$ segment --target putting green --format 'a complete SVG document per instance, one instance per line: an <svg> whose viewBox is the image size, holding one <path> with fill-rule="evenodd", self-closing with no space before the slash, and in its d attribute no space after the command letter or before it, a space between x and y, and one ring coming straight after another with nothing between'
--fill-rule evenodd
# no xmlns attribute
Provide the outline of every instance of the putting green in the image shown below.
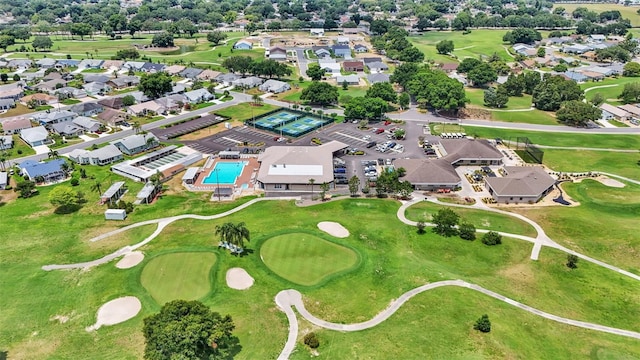
<svg viewBox="0 0 640 360"><path fill-rule="evenodd" d="M185 252L181 253L174 253L158 256L150 260L144 268L142 272L140 281L143 286L160 305L172 300L178 299L189 300L196 300L206 295L211 290L211 282L209 278L210 269L216 263L216 258L215 254L207 252Z"/></svg>
<svg viewBox="0 0 640 360"><path fill-rule="evenodd" d="M271 238L263 244L260 251L262 259L267 266L279 276L297 284L310 286L317 284L332 274L348 269L357 263L357 254L350 249L308 234L300 233L292 233Z"/></svg>

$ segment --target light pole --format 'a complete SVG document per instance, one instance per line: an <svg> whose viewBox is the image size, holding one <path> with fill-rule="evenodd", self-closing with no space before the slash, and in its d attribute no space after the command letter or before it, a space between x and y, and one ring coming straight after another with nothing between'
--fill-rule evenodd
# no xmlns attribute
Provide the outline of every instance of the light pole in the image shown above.
<svg viewBox="0 0 640 360"><path fill-rule="evenodd" d="M215 169L214 167L214 171L216 174L217 192L218 197L218 201L221 202L220 187L219 178L219 174L218 176L219 169Z"/></svg>

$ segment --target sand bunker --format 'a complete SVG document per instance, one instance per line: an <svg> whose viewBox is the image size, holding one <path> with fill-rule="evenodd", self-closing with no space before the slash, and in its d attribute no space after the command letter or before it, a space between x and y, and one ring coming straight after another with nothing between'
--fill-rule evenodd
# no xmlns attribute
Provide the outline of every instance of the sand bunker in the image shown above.
<svg viewBox="0 0 640 360"><path fill-rule="evenodd" d="M625 187L625 184L617 180L609 178L597 178L596 180L605 185L606 186L618 188L622 188Z"/></svg>
<svg viewBox="0 0 640 360"><path fill-rule="evenodd" d="M111 300L100 307L97 313L97 320L95 324L86 328L86 331L90 332L98 329L104 325L112 325L121 323L134 317L138 314L141 309L141 304L138 298L131 296L127 296Z"/></svg>
<svg viewBox="0 0 640 360"><path fill-rule="evenodd" d="M321 230L333 236L340 238L345 238L350 235L349 231L340 224L335 222L321 222L316 226Z"/></svg>
<svg viewBox="0 0 640 360"><path fill-rule="evenodd" d="M141 262L142 262L144 258L144 254L143 253L138 251L134 251L126 254L124 256L115 266L120 269L126 269L131 268L137 265Z"/></svg>
<svg viewBox="0 0 640 360"><path fill-rule="evenodd" d="M228 286L233 289L240 290L244 290L250 288L254 284L254 280L244 269L240 268L232 268L227 271L226 276L226 281Z"/></svg>

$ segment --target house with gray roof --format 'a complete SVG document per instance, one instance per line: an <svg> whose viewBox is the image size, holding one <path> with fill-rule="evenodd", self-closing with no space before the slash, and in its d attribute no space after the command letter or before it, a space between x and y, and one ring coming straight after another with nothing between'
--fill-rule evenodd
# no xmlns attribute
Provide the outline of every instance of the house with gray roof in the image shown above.
<svg viewBox="0 0 640 360"><path fill-rule="evenodd" d="M219 83L225 86L231 86L233 81L239 79L240 77L239 75L232 73L224 73L226 74L221 74L216 77L215 80Z"/></svg>
<svg viewBox="0 0 640 360"><path fill-rule="evenodd" d="M135 61L128 61L124 63L123 68L127 70L140 71L142 71L143 65L144 67L145 62Z"/></svg>
<svg viewBox="0 0 640 360"><path fill-rule="evenodd" d="M15 107L15 101L11 99L0 99L0 110L8 110L14 107Z"/></svg>
<svg viewBox="0 0 640 360"><path fill-rule="evenodd" d="M150 73L156 73L162 71L166 67L164 66L166 65L157 63L145 62L141 69L143 72Z"/></svg>
<svg viewBox="0 0 640 360"><path fill-rule="evenodd" d="M29 146L33 147L37 146L44 145L50 142L49 134L47 130L44 126L37 126L37 127L22 129L20 132L20 136Z"/></svg>
<svg viewBox="0 0 640 360"><path fill-rule="evenodd" d="M34 86L35 89L46 92L51 93L55 92L56 89L67 85L67 81L60 79L52 79L54 80L45 81L38 84Z"/></svg>
<svg viewBox="0 0 640 360"><path fill-rule="evenodd" d="M214 98L214 94L213 96L207 89L201 88L202 89L198 89L190 91L184 93L184 97L186 101L192 104L208 101Z"/></svg>
<svg viewBox="0 0 640 360"><path fill-rule="evenodd" d="M364 45L360 44L356 44L355 46L354 44L354 51L357 53L364 53L368 51L368 48Z"/></svg>
<svg viewBox="0 0 640 360"><path fill-rule="evenodd" d="M83 79L85 83L95 82L102 83L106 83L112 79L108 76L103 74L87 73L88 74L83 74Z"/></svg>
<svg viewBox="0 0 640 360"><path fill-rule="evenodd" d="M349 58L351 58L351 50L349 46L347 45L333 45L332 48L333 52L336 57Z"/></svg>
<svg viewBox="0 0 640 360"><path fill-rule="evenodd" d="M110 144L103 147L90 151L79 149L74 150L65 155L69 157L69 159L78 164L85 165L89 164L101 166L110 164L124 159L122 152L114 145Z"/></svg>
<svg viewBox="0 0 640 360"><path fill-rule="evenodd" d="M62 110L58 111L54 111L47 113L41 113L34 115L34 119L39 123L46 126L51 125L58 123L71 122L74 118L78 116L75 112L73 112L66 110Z"/></svg>
<svg viewBox="0 0 640 360"><path fill-rule="evenodd" d="M12 148L13 146L13 137L9 135L3 135L5 136L0 136L0 150L7 150Z"/></svg>
<svg viewBox="0 0 640 360"><path fill-rule="evenodd" d="M106 107L104 111L97 115L97 118L103 123L110 126L115 126L126 122L130 119L130 115L123 111L118 110Z"/></svg>
<svg viewBox="0 0 640 360"><path fill-rule="evenodd" d="M169 112L176 111L180 111L184 105L186 101L184 95L180 94L174 94L168 96L162 97L155 100L155 102L161 106L165 110L161 113L165 114Z"/></svg>
<svg viewBox="0 0 640 360"><path fill-rule="evenodd" d="M264 80L258 77L253 76L249 76L251 77L242 78L232 81L232 85L233 85L240 88L248 89L260 86L264 81Z"/></svg>
<svg viewBox="0 0 640 360"><path fill-rule="evenodd" d="M85 90L88 95L102 95L106 92L107 92L111 91L111 87L106 84L107 83L95 82L91 82L83 85L83 89Z"/></svg>
<svg viewBox="0 0 640 360"><path fill-rule="evenodd" d="M67 99L72 98L79 99L83 98L87 96L86 91L73 87L65 87L54 90L54 94L57 95L59 98L63 99Z"/></svg>
<svg viewBox="0 0 640 360"><path fill-rule="evenodd" d="M85 132L82 128L72 123L57 123L50 126L53 131L61 136L68 137L77 137Z"/></svg>
<svg viewBox="0 0 640 360"><path fill-rule="evenodd" d="M281 61L285 61L287 58L287 52L285 48L279 47L273 47L269 49L269 53L268 58L274 60Z"/></svg>
<svg viewBox="0 0 640 360"><path fill-rule="evenodd" d="M55 66L57 62L55 59L48 58L44 58L36 61L36 65L41 68L46 69L55 67Z"/></svg>
<svg viewBox="0 0 640 360"><path fill-rule="evenodd" d="M397 159L394 163L395 168L403 168L407 171L402 179L410 182L416 190L421 190L432 191L440 189L448 189L452 190L461 186L461 180L454 167L446 159L437 159L433 160L427 159Z"/></svg>
<svg viewBox="0 0 640 360"><path fill-rule="evenodd" d="M574 44L572 45L566 45L562 47L561 51L565 53L579 54L583 54L591 50L591 47L584 45L578 44Z"/></svg>
<svg viewBox="0 0 640 360"><path fill-rule="evenodd" d="M179 73L179 76L189 79L194 79L204 70L197 68L186 68Z"/></svg>
<svg viewBox="0 0 640 360"><path fill-rule="evenodd" d="M281 93L285 91L291 90L291 86L287 83L282 81L271 79L269 79L261 85L259 86L259 90L267 92L276 93Z"/></svg>
<svg viewBox="0 0 640 360"><path fill-rule="evenodd" d="M233 46L234 49L239 50L250 50L253 48L253 44L250 42L246 40L238 40Z"/></svg>
<svg viewBox="0 0 640 360"><path fill-rule="evenodd" d="M489 192L497 203L536 203L552 190L556 182L542 167L529 166L525 167L511 166L507 166L504 168L506 175L499 177L486 177L485 184Z"/></svg>
<svg viewBox="0 0 640 360"><path fill-rule="evenodd" d="M498 165L502 163L503 154L493 145L484 139L465 139L444 139L440 140L440 151L445 159L453 166L468 165L474 166L483 165Z"/></svg>
<svg viewBox="0 0 640 360"><path fill-rule="evenodd" d="M172 90L171 91L167 93L167 95L182 94L186 91L186 86L180 83L176 83L176 84L172 86Z"/></svg>
<svg viewBox="0 0 640 360"><path fill-rule="evenodd" d="M359 76L354 74L350 75L346 75L344 76L340 75L336 76L336 81L339 86L345 82L350 85L358 85L360 80Z"/></svg>
<svg viewBox="0 0 640 360"><path fill-rule="evenodd" d="M366 64L370 71L373 72L380 72L384 71L389 70L389 69L388 65L383 62L371 62L367 64Z"/></svg>
<svg viewBox="0 0 640 360"><path fill-rule="evenodd" d="M561 74L561 75L567 79L570 80L576 81L577 83L581 83L586 81L589 80L589 77L581 73L573 71L567 71Z"/></svg>
<svg viewBox="0 0 640 360"><path fill-rule="evenodd" d="M141 134L131 135L121 139L116 140L111 142L112 145L116 146L119 150L125 154L132 155L157 147L159 144L158 140L153 134L149 133L147 134Z"/></svg>
<svg viewBox="0 0 640 360"><path fill-rule="evenodd" d="M17 69L27 69L33 66L33 61L29 59L11 59L10 61L9 59L7 66L8 68Z"/></svg>
<svg viewBox="0 0 640 360"><path fill-rule="evenodd" d="M623 121L632 119L632 114L623 109L617 107L606 103L602 103L599 107L602 111L602 120L609 120L613 119Z"/></svg>
<svg viewBox="0 0 640 360"><path fill-rule="evenodd" d="M87 69L100 69L102 64L105 60L93 59L84 59L78 64L78 68Z"/></svg>
<svg viewBox="0 0 640 360"><path fill-rule="evenodd" d="M367 79L371 85L372 84L383 82L389 82L390 80L390 75L382 73L372 73L367 76Z"/></svg>
<svg viewBox="0 0 640 360"><path fill-rule="evenodd" d="M71 67L76 67L78 66L80 62L79 60L67 59L59 59L61 60L57 60L57 62L56 67L60 68Z"/></svg>
<svg viewBox="0 0 640 360"><path fill-rule="evenodd" d="M80 103L75 105L70 108L70 112L71 111L81 116L89 117L94 116L98 114L104 110L104 108L101 104L97 103L92 103L86 102L88 103Z"/></svg>
<svg viewBox="0 0 640 360"><path fill-rule="evenodd" d="M86 132L95 132L99 130L102 125L98 122L94 120L91 118L84 116L79 116L73 120L72 123L77 126L84 130Z"/></svg>
<svg viewBox="0 0 640 360"><path fill-rule="evenodd" d="M122 89L130 87L138 86L140 83L140 78L137 76L119 76L121 77L111 79L106 82L106 84L110 86L114 89Z"/></svg>

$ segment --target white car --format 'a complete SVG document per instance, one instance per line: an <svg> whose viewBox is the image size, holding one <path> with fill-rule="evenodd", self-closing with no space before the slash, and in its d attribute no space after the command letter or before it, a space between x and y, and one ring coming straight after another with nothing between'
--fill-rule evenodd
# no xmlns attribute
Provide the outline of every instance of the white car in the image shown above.
<svg viewBox="0 0 640 360"><path fill-rule="evenodd" d="M371 136L369 135L365 135L362 139L366 141L370 140L371 138Z"/></svg>

